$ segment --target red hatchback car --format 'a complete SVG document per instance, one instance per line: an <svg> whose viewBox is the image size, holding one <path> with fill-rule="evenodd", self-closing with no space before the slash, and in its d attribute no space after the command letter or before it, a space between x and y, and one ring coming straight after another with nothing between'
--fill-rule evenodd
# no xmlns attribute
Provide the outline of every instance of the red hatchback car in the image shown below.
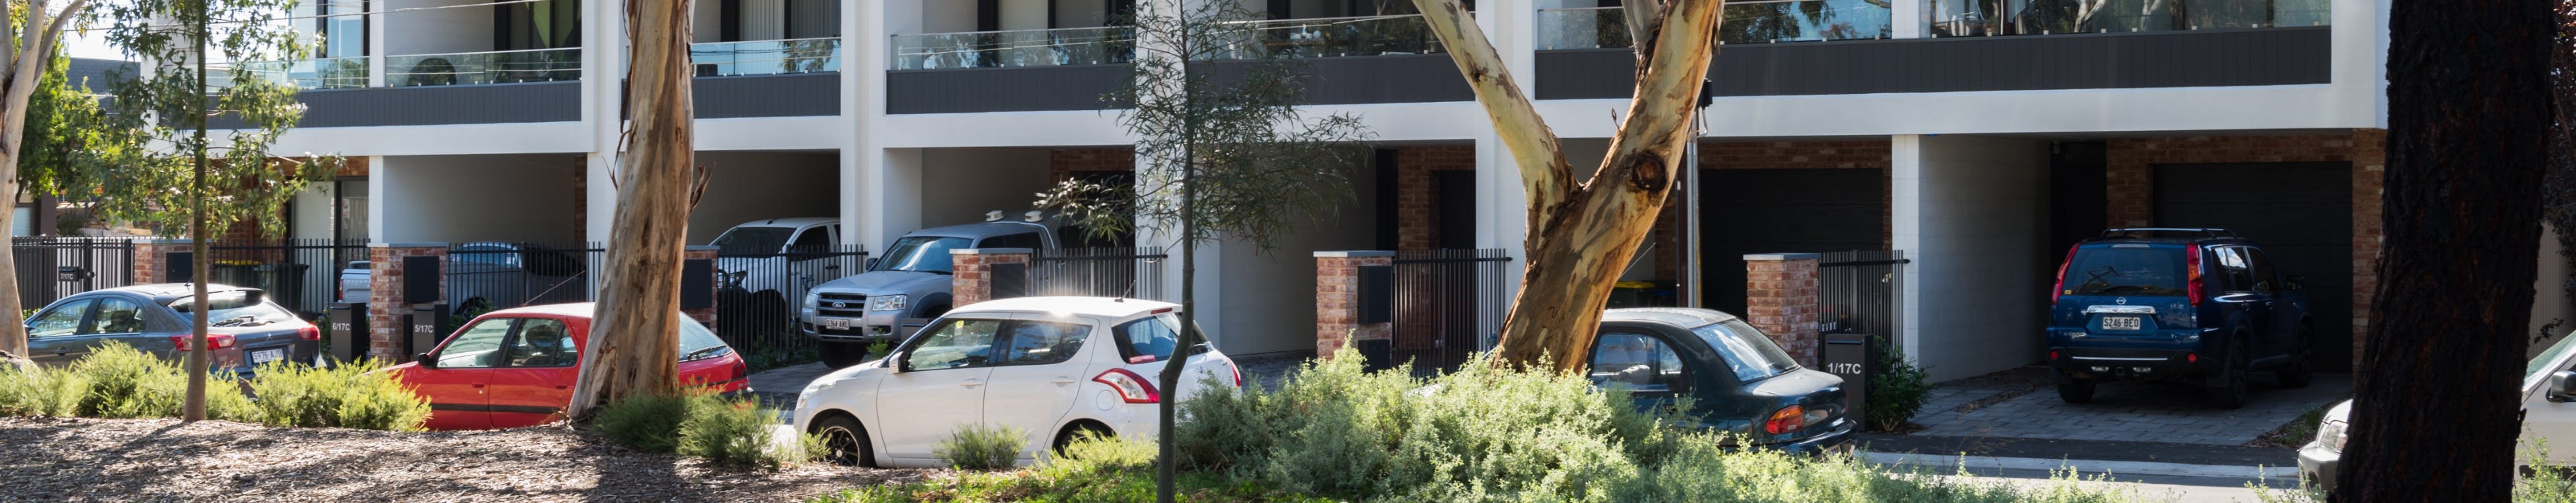
<svg viewBox="0 0 2576 503"><path fill-rule="evenodd" d="M578 371L577 362L592 323L593 303L571 303L515 308L491 312L474 319L433 351L416 356L416 361L385 369L429 401L433 411L424 425L439 430L514 428L554 422L569 402ZM678 370L681 382L704 383L713 391L731 393L748 391L746 364L730 347L698 322L682 318Z"/></svg>

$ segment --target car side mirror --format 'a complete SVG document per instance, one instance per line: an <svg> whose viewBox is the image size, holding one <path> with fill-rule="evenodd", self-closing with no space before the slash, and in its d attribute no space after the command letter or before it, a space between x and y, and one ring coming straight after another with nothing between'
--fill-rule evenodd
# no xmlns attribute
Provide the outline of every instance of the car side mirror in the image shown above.
<svg viewBox="0 0 2576 503"><path fill-rule="evenodd" d="M2561 403L2576 402L2576 389L2570 389L2576 386L2576 371L2559 371L2550 375L2546 383L2547 387L2544 393L2546 399L2553 403Z"/></svg>
<svg viewBox="0 0 2576 503"><path fill-rule="evenodd" d="M874 257L866 259L863 269L872 271L877 269L882 259L883 258Z"/></svg>
<svg viewBox="0 0 2576 503"><path fill-rule="evenodd" d="M415 355L414 360L421 368L436 368L436 363L430 353L423 352Z"/></svg>
<svg viewBox="0 0 2576 503"><path fill-rule="evenodd" d="M885 356L885 368L887 368L889 373L898 374L906 372L905 365L904 366L906 353L902 351L894 351Z"/></svg>
<svg viewBox="0 0 2576 503"><path fill-rule="evenodd" d="M2303 288L2304 281L2304 277L2300 275L2290 275L2286 277L2286 287L2291 290L2299 290Z"/></svg>

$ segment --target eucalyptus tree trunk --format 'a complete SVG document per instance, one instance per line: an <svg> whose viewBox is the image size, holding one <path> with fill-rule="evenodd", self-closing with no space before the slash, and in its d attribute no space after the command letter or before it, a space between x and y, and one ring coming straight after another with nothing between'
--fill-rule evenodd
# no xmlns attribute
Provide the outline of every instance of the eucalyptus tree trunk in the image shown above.
<svg viewBox="0 0 2576 503"><path fill-rule="evenodd" d="M1528 261L1516 301L1505 319L1498 362L1566 371L1578 370L1592 341L1613 285L1651 229L1678 177L1683 150L1691 139L1688 125L1713 55L1723 1L1630 2L1631 33L1654 35L1635 37L1638 75L1634 97L1600 169L1588 180L1575 178L1557 139L1510 76L1499 55L1458 0L1414 0L1467 79L1518 167L1528 205L1525 251Z"/></svg>
<svg viewBox="0 0 2576 503"><path fill-rule="evenodd" d="M681 313L679 302L687 218L691 205L694 179L691 82L688 54L692 0L627 0L626 7L632 50L627 95L633 116L619 170L616 215L588 347L583 348L580 376L567 416L582 419L597 405L635 395L676 393L677 339Z"/></svg>
<svg viewBox="0 0 2576 503"><path fill-rule="evenodd" d="M54 54L54 47L67 20L86 7L88 0L73 0L65 6L60 15L49 15L50 1L31 0L26 7L25 26L30 30L22 34L0 22L0 31L6 31L7 52L0 55L0 66L5 66L6 78L0 83L0 110L0 193L18 194L18 165L22 155L27 111L42 74L49 66L45 61ZM24 329L23 306L13 253L0 253L0 352L26 356L28 345ZM14 237L0 233L0 249L14 250Z"/></svg>
<svg viewBox="0 0 2576 503"><path fill-rule="evenodd" d="M2388 67L2388 144L2382 219L2385 236L2363 356L2357 371L2351 428L2332 501L2506 501L2514 492L2524 360L2529 341L2525 330L2533 300L2540 189L2549 143L2549 52L2555 27L2547 0L2462 0L2441 2L2398 2L2392 9Z"/></svg>

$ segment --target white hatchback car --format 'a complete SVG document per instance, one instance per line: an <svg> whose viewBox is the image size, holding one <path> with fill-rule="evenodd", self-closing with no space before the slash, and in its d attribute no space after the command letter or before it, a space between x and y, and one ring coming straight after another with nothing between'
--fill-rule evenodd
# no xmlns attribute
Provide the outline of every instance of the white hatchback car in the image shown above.
<svg viewBox="0 0 2576 503"><path fill-rule="evenodd" d="M926 467L946 466L933 451L962 426L972 424L1020 428L1030 435L1018 459L1023 465L1082 433L1154 436L1161 399L1187 400L1210 382L1241 386L1241 374L1232 361L1210 346L1193 347L1177 394L1158 389L1158 376L1178 344L1179 305L1157 301L1087 297L1025 297L984 302L953 309L904 342L884 358L838 370L813 381L799 395L793 418L803 431L823 436L836 462L873 466Z"/></svg>

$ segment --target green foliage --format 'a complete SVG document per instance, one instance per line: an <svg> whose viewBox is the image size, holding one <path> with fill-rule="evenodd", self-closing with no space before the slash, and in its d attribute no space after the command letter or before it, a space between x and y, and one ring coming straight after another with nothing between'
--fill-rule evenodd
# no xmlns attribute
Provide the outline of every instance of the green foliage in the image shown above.
<svg viewBox="0 0 2576 503"><path fill-rule="evenodd" d="M11 366L0 366L0 416L45 416L66 417L76 415L79 399L89 388L81 374L39 368L21 369Z"/></svg>
<svg viewBox="0 0 2576 503"><path fill-rule="evenodd" d="M675 452L679 443L680 424L687 415L689 406L687 397L655 394L639 394L608 403L597 412L592 423L614 442L645 451L666 453Z"/></svg>
<svg viewBox="0 0 2576 503"><path fill-rule="evenodd" d="M993 427L980 424L967 424L960 427L948 438L941 441L934 451L939 458L953 467L970 470L995 470L1013 467L1018 454L1026 446L1028 435L1026 430L1009 427Z"/></svg>
<svg viewBox="0 0 2576 503"><path fill-rule="evenodd" d="M428 402L388 374L376 372L381 366L369 360L332 368L321 368L281 363L272 363L259 366L249 384L252 394L258 398L256 422L277 427L335 427L417 432L430 413Z"/></svg>
<svg viewBox="0 0 2576 503"><path fill-rule="evenodd" d="M71 372L79 374L89 387L76 402L74 412L80 416L114 418L155 418L179 416L186 395L187 377L177 365L120 343L109 342L99 346L94 353L72 365ZM247 397L241 393L239 380L219 373L206 386L208 418L243 420L255 415Z"/></svg>
<svg viewBox="0 0 2576 503"><path fill-rule="evenodd" d="M751 352L744 355L748 372L755 374L768 370L819 361L822 355L813 347L799 347L787 349L771 349Z"/></svg>
<svg viewBox="0 0 2576 503"><path fill-rule="evenodd" d="M1066 453L1045 465L1017 472L958 472L953 479L851 489L810 499L811 503L950 501L1109 502L1142 502L1155 500L1153 473L1156 446L1148 441L1130 438L1096 438L1075 441L1064 448ZM1207 473L1194 473L1179 478L1179 500L1199 502L1320 502L1332 500L1288 493L1258 482L1238 481Z"/></svg>
<svg viewBox="0 0 2576 503"><path fill-rule="evenodd" d="M311 182L327 179L340 160L304 152L300 158L283 158L268 150L304 113L292 82L245 68L201 70L197 65L145 65L140 75L124 76L102 91L116 96L93 145L105 169L86 186L66 185L64 191L97 195L98 209L108 219L158 222L163 229L191 229L192 237L220 236L232 222L254 222L268 234L283 230L282 207ZM305 60L311 48L290 23L246 22L293 10L296 0L133 0L100 4L108 21L105 38L120 50L142 60L256 62ZM196 229L187 225L200 209L208 228Z"/></svg>
<svg viewBox="0 0 2576 503"><path fill-rule="evenodd" d="M1902 429L1921 409L1929 399L1934 386L1928 382L1929 374L1909 359L1901 346L1892 343L1883 336L1878 336L1875 344L1884 349L1878 357L1877 366L1881 369L1879 373L1870 377L1866 407L1867 415L1866 424L1877 430L1885 431Z"/></svg>
<svg viewBox="0 0 2576 503"><path fill-rule="evenodd" d="M687 398L688 414L679 426L679 441L676 451L682 455L704 458L716 464L733 467L757 467L774 469L784 464L809 458L798 459L806 452L802 437L792 451L786 452L772 445L772 433L778 423L778 411L761 407L758 401L753 399L733 400L721 398L711 394L695 394Z"/></svg>

